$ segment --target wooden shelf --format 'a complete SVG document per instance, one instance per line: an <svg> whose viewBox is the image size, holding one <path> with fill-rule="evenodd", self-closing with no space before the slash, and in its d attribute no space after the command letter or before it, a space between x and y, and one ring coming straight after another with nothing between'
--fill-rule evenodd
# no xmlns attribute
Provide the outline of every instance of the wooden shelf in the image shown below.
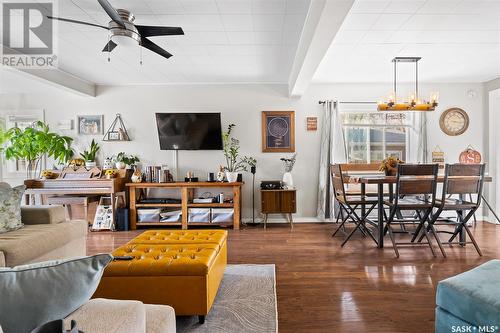
<svg viewBox="0 0 500 333"><path fill-rule="evenodd" d="M211 223L213 222L188 222L188 227L189 225L194 226L208 226L212 225L221 226L232 226L233 224L233 222L217 222Z"/></svg>
<svg viewBox="0 0 500 333"><path fill-rule="evenodd" d="M180 222L137 222L136 226L180 226L183 224Z"/></svg>
<svg viewBox="0 0 500 333"><path fill-rule="evenodd" d="M126 184L128 188L129 192L130 222L131 229L134 230L138 227L143 226L181 226L184 230L190 226L231 226L238 231L241 220L241 186L245 183L239 182L232 183L222 182L194 182L190 183L186 182L175 182L173 183L130 183ZM234 212L233 221L229 222L214 223L210 222L188 222L189 208L232 208ZM147 207L156 208L167 207L176 208L181 210L181 222L137 222L137 209ZM217 187L226 189L232 191L233 203L192 203L197 189L212 188ZM155 189L160 189L171 188L180 190L181 198L181 203L142 203L138 202L144 196L147 189Z"/></svg>
<svg viewBox="0 0 500 333"><path fill-rule="evenodd" d="M194 208L194 207L209 208L219 208L217 207L224 208L230 208L234 207L234 204L232 203L189 203L188 206Z"/></svg>
<svg viewBox="0 0 500 333"><path fill-rule="evenodd" d="M156 207L174 207L179 208L183 206L180 203L178 204L156 203L158 204L151 203L145 204L137 203L136 202L135 207L151 207L155 208Z"/></svg>

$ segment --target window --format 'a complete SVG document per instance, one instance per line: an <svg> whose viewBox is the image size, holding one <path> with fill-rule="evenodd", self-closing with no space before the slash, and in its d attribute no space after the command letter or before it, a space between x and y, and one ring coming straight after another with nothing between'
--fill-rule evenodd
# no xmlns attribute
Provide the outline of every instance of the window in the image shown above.
<svg viewBox="0 0 500 333"><path fill-rule="evenodd" d="M386 156L393 156L403 160L408 160L407 157L409 133L409 123L406 114L402 113L388 112L341 112L341 118L347 153L348 163L380 163Z"/></svg>

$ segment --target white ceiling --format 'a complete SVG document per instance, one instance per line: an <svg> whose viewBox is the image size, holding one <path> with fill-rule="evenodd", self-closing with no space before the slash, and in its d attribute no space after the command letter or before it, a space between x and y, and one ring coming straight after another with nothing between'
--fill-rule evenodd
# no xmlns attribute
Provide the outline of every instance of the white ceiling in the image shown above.
<svg viewBox="0 0 500 333"><path fill-rule="evenodd" d="M254 82L287 82L309 5L309 0L109 0L114 7L128 9L136 15L136 24L149 25L180 26L185 32L185 36L150 37L153 41L175 56L167 60L148 50L143 48L143 65L139 65L140 47L117 47L111 54L111 62L107 62L107 53L101 52L108 39L107 30L62 22L58 23L58 50L59 68L76 76L98 84L118 85L133 84L203 83ZM57 16L105 25L110 20L96 0L59 0Z"/></svg>
<svg viewBox="0 0 500 333"><path fill-rule="evenodd" d="M432 82L484 82L500 76L500 0L456 0L452 1L442 0L356 0L314 76L313 82L387 82L392 80L392 68L391 59L397 56L420 56L420 80ZM402 63L397 69L402 71L397 80L406 81L413 80L413 66Z"/></svg>

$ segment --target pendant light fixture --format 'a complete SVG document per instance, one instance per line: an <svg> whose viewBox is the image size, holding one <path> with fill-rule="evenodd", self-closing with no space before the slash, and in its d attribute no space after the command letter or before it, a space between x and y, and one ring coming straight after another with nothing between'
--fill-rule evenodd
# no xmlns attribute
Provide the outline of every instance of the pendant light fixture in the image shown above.
<svg viewBox="0 0 500 333"><path fill-rule="evenodd" d="M393 93L388 98L387 102L378 102L378 111L434 111L438 103L438 93L431 93L430 99L429 101L421 100L419 98L418 73L418 62L422 57L395 57L392 61L394 64L394 80ZM397 82L397 65L400 63L415 63L415 91L409 96L407 101L398 100Z"/></svg>

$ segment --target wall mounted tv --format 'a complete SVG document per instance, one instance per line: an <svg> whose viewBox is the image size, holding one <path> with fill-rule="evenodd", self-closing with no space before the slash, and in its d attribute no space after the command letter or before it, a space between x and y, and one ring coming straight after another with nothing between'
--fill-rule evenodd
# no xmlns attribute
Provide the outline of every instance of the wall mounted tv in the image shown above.
<svg viewBox="0 0 500 333"><path fill-rule="evenodd" d="M156 119L161 150L222 150L222 137L220 113L156 113Z"/></svg>

